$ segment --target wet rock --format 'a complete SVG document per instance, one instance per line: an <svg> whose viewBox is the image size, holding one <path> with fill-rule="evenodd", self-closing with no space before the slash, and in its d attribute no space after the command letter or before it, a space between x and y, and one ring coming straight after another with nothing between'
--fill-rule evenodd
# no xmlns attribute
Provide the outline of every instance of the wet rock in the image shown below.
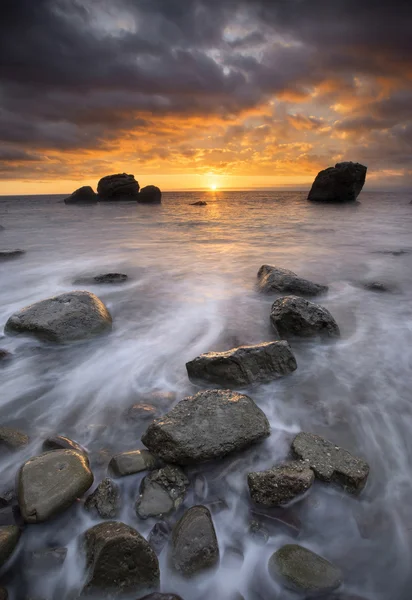
<svg viewBox="0 0 412 600"><path fill-rule="evenodd" d="M186 576L191 576L206 569L212 568L218 564L219 560L219 547L211 515L208 509L203 506L194 506L187 511L174 527L172 535L171 562L175 570Z"/></svg>
<svg viewBox="0 0 412 600"><path fill-rule="evenodd" d="M0 363L4 363L9 362L12 358L13 357L12 353L4 349L0 349Z"/></svg>
<svg viewBox="0 0 412 600"><path fill-rule="evenodd" d="M7 526L0 526L0 568L4 565L11 556L15 549L19 541L21 533L20 528L14 525Z"/></svg>
<svg viewBox="0 0 412 600"><path fill-rule="evenodd" d="M11 451L20 449L28 445L29 441L29 437L25 433L15 429L3 426L0 426L0 447L6 448Z"/></svg>
<svg viewBox="0 0 412 600"><path fill-rule="evenodd" d="M109 464L109 469L116 477L126 476L148 470L152 470L158 468L160 465L160 461L147 450L136 450L122 453L115 455L111 460Z"/></svg>
<svg viewBox="0 0 412 600"><path fill-rule="evenodd" d="M346 450L317 435L309 433L301 432L295 438L292 443L292 450L297 457L305 461L315 473L316 477L325 482L335 482L339 484L347 491L351 493L358 493L362 490L366 483L369 472L369 466L363 459L355 457Z"/></svg>
<svg viewBox="0 0 412 600"><path fill-rule="evenodd" d="M98 200L98 196L90 186L82 186L76 190L68 197L64 200L65 204L85 204L96 203Z"/></svg>
<svg viewBox="0 0 412 600"><path fill-rule="evenodd" d="M168 465L147 475L142 481L140 488L140 495L136 502L135 508L137 516L143 519L150 517L162 516L178 509L185 497L189 482L183 471L179 467Z"/></svg>
<svg viewBox="0 0 412 600"><path fill-rule="evenodd" d="M58 450L72 450L84 456L87 461L89 461L86 450L77 442L65 436L61 435L55 435L47 438L43 443L42 448L43 452Z"/></svg>
<svg viewBox="0 0 412 600"><path fill-rule="evenodd" d="M105 200L133 199L137 199L140 187L133 175L124 173L122 174L116 174L103 177L98 184L97 191L100 199Z"/></svg>
<svg viewBox="0 0 412 600"><path fill-rule="evenodd" d="M147 404L141 404L139 403L134 405L127 409L125 413L125 418L130 421L139 423L140 422L145 422L154 420L159 414L158 409L151 405Z"/></svg>
<svg viewBox="0 0 412 600"><path fill-rule="evenodd" d="M88 276L80 277L73 281L73 285L84 285L107 284L121 284L127 281L129 277L125 274L119 273L108 273L104 274L100 274L95 276Z"/></svg>
<svg viewBox="0 0 412 600"><path fill-rule="evenodd" d="M293 461L265 471L248 473L248 484L251 497L254 502L268 506L280 506L289 502L304 493L312 486L314 479L314 473L307 463L300 461Z"/></svg>
<svg viewBox="0 0 412 600"><path fill-rule="evenodd" d="M93 493L87 497L84 505L86 510L97 514L104 519L113 519L119 514L121 506L120 491L119 486L108 478L106 478L101 482Z"/></svg>
<svg viewBox="0 0 412 600"><path fill-rule="evenodd" d="M270 575L276 580L281 580L285 586L296 591L307 594L323 594L336 589L342 584L342 573L338 568L324 558L301 546L293 544L284 546L274 553L269 560L268 566Z"/></svg>
<svg viewBox="0 0 412 600"><path fill-rule="evenodd" d="M87 531L84 536L87 566L89 571L86 589L91 591L118 594L134 593L155 591L159 587L160 574L157 556L149 544L136 530L121 522L109 522L99 524Z"/></svg>
<svg viewBox="0 0 412 600"><path fill-rule="evenodd" d="M388 292L392 291L390 286L389 285L382 282L376 281L372 281L370 282L366 282L364 285L365 289L376 292Z"/></svg>
<svg viewBox="0 0 412 600"><path fill-rule="evenodd" d="M58 547L54 548L49 548L41 550L37 550L31 553L28 559L28 567L33 569L46 571L60 567L65 561L67 554L67 548L63 547Z"/></svg>
<svg viewBox="0 0 412 600"><path fill-rule="evenodd" d="M17 491L20 508L24 520L28 523L37 523L46 521L65 510L74 503L76 499L84 494L91 486L93 482L93 476L83 455L71 450L56 450L32 458L23 464L18 474Z"/></svg>
<svg viewBox="0 0 412 600"><path fill-rule="evenodd" d="M59 295L36 303L26 307L11 316L6 323L5 332L15 334L22 333L31 334L43 340L60 343L82 340L106 332L112 328L112 318L106 307L100 299L92 293L84 291L76 291Z"/></svg>
<svg viewBox="0 0 412 600"><path fill-rule="evenodd" d="M0 262L1 262L14 259L23 256L26 252L25 250L17 249L16 250L8 251L0 251Z"/></svg>
<svg viewBox="0 0 412 600"><path fill-rule="evenodd" d="M190 206L206 206L207 204L207 202L205 201L196 201L198 202L191 203Z"/></svg>
<svg viewBox="0 0 412 600"><path fill-rule="evenodd" d="M186 364L188 375L191 380L202 380L227 386L245 386L260 382L267 382L288 374L296 370L297 364L289 344L285 341L274 341L251 346L243 346L224 352L211 352L203 354Z"/></svg>
<svg viewBox="0 0 412 600"><path fill-rule="evenodd" d="M316 336L338 337L340 333L338 325L328 310L320 305L310 302L303 298L295 296L286 296L276 300L272 306L270 318L273 327L283 336L311 337Z"/></svg>
<svg viewBox="0 0 412 600"><path fill-rule="evenodd" d="M143 443L156 455L168 462L180 464L198 463L222 457L230 453L244 448L270 435L270 428L267 418L250 397L227 390L207 390L182 400L167 414L151 423L142 438Z"/></svg>
<svg viewBox="0 0 412 600"><path fill-rule="evenodd" d="M160 521L156 523L150 532L148 538L149 543L159 557L168 540L171 532L171 528L169 524L165 521Z"/></svg>
<svg viewBox="0 0 412 600"><path fill-rule="evenodd" d="M308 196L308 200L315 201L344 202L352 202L356 200L362 189L366 179L367 167L359 163L349 162L344 162L335 164L335 167L330 167L318 173L313 184Z"/></svg>
<svg viewBox="0 0 412 600"><path fill-rule="evenodd" d="M139 193L137 197L137 202L140 203L153 204L157 203L157 204L161 203L162 195L161 191L158 187L153 185L149 185L142 188Z"/></svg>
<svg viewBox="0 0 412 600"><path fill-rule="evenodd" d="M273 292L278 292L306 296L314 296L326 293L329 290L327 286L315 283L300 277L290 270L267 265L263 265L258 272L258 284L261 291L268 293Z"/></svg>

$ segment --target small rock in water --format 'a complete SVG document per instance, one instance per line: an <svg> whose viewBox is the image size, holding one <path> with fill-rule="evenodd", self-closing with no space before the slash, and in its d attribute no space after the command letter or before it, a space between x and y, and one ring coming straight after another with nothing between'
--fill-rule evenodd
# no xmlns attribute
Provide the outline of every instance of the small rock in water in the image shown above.
<svg viewBox="0 0 412 600"><path fill-rule="evenodd" d="M154 470L160 466L159 460L152 454L148 450L141 450L129 451L115 455L110 461L109 466L109 470L117 477L127 476L148 470Z"/></svg>
<svg viewBox="0 0 412 600"><path fill-rule="evenodd" d="M37 523L45 521L62 512L74 503L76 499L84 494L91 486L93 482L93 475L84 456L71 450L56 450L32 458L23 464L18 475L18 499L23 519L28 523Z"/></svg>
<svg viewBox="0 0 412 600"><path fill-rule="evenodd" d="M5 447L9 450L18 450L28 445L29 441L29 437L25 433L15 429L3 426L0 426L0 446Z"/></svg>
<svg viewBox="0 0 412 600"><path fill-rule="evenodd" d="M341 202L354 202L357 198L362 189L366 179L367 167L359 163L349 162L336 163L335 167L330 167L324 170L320 171L316 177L308 196L308 200L312 201Z"/></svg>
<svg viewBox="0 0 412 600"><path fill-rule="evenodd" d="M292 450L297 457L305 461L314 472L317 478L325 482L334 482L338 483L347 491L354 494L358 493L362 490L366 483L369 472L369 466L363 459L355 457L346 450L339 447L318 435L302 432L295 437L292 443Z"/></svg>
<svg viewBox="0 0 412 600"><path fill-rule="evenodd" d="M248 474L248 483L251 496L254 502L267 506L280 506L296 498L307 491L312 486L314 479L314 473L307 463L300 461L293 461L262 472L254 472Z"/></svg>
<svg viewBox="0 0 412 600"><path fill-rule="evenodd" d="M165 521L160 521L156 523L150 532L148 537L148 541L151 546L159 557L168 540L171 532L171 528L169 524Z"/></svg>
<svg viewBox="0 0 412 600"><path fill-rule="evenodd" d="M179 467L168 465L163 468L152 472L143 479L140 488L140 494L135 506L137 516L143 519L150 517L162 516L178 509L185 497L189 481L182 470Z"/></svg>
<svg viewBox="0 0 412 600"><path fill-rule="evenodd" d="M149 185L142 188L137 196L137 202L140 203L153 204L157 204L161 203L162 195L161 190L157 186Z"/></svg>
<svg viewBox="0 0 412 600"><path fill-rule="evenodd" d="M118 273L109 273L105 274L101 274L94 276L86 277L81 277L73 281L74 285L113 284L120 284L125 282L128 280L128 276L126 274Z"/></svg>
<svg viewBox="0 0 412 600"><path fill-rule="evenodd" d="M21 533L20 528L14 525L7 526L0 526L0 568L5 564L10 557L14 551L19 541Z"/></svg>
<svg viewBox="0 0 412 600"><path fill-rule="evenodd" d="M216 566L219 562L219 548L216 534L210 512L205 506L194 506L187 511L177 523L173 530L172 537L171 562L175 570L186 576L192 576L204 570Z"/></svg>
<svg viewBox="0 0 412 600"><path fill-rule="evenodd" d="M263 265L258 272L258 284L261 291L266 292L277 292L307 296L314 296L326 293L329 290L327 286L314 283L310 281L300 277L293 272L286 269L267 265Z"/></svg>
<svg viewBox="0 0 412 600"><path fill-rule="evenodd" d="M128 420L139 423L140 422L153 421L159 414L158 409L153 406L149 404L139 404L141 403L132 405L126 412L125 415L126 420Z"/></svg>
<svg viewBox="0 0 412 600"><path fill-rule="evenodd" d="M10 251L0 251L0 262L14 259L23 256L26 252L25 250L17 249L16 250Z"/></svg>
<svg viewBox="0 0 412 600"><path fill-rule="evenodd" d="M88 458L86 450L79 444L75 441L65 436L61 435L54 435L56 436L51 436L44 441L42 447L43 452L58 450L72 450L84 456L88 462Z"/></svg>
<svg viewBox="0 0 412 600"><path fill-rule="evenodd" d="M180 401L169 413L151 423L142 437L142 441L154 454L171 463L184 464L198 463L222 457L232 452L243 449L265 438L270 435L270 425L265 415L250 397L227 390L206 390Z"/></svg>
<svg viewBox="0 0 412 600"><path fill-rule="evenodd" d="M119 514L121 506L120 505L120 487L108 478L106 478L101 482L93 493L87 497L84 505L86 510L97 513L102 519L113 519Z"/></svg>
<svg viewBox="0 0 412 600"><path fill-rule="evenodd" d="M269 572L273 579L282 581L286 587L305 594L324 594L338 588L342 582L342 571L324 558L301 546L293 544L284 546L272 555L268 564Z"/></svg>
<svg viewBox="0 0 412 600"><path fill-rule="evenodd" d="M158 589L160 581L160 573L158 560L154 551L147 541L134 529L121 522L108 522L99 524L86 531L84 539L88 572L89 577L86 586L86 591L119 594L151 592Z"/></svg>
<svg viewBox="0 0 412 600"><path fill-rule="evenodd" d="M189 205L194 206L206 206L207 204L207 202L205 201L199 201L192 203Z"/></svg>
<svg viewBox="0 0 412 600"><path fill-rule="evenodd" d="M371 281L373 282L368 282L364 284L365 289L372 291L379 292L387 292L391 291L390 287L386 284L378 281Z"/></svg>
<svg viewBox="0 0 412 600"><path fill-rule="evenodd" d="M29 568L33 568L37 570L48 570L56 568L62 565L66 559L67 553L67 548L63 547L57 547L55 548L49 548L42 550L38 550L31 553L28 560L28 564Z"/></svg>
<svg viewBox="0 0 412 600"><path fill-rule="evenodd" d="M8 362L12 359L13 355L12 353L4 349L0 349L0 363L4 363Z"/></svg>
<svg viewBox="0 0 412 600"><path fill-rule="evenodd" d="M202 380L227 386L244 386L259 382L268 382L293 372L297 367L296 360L287 341L274 341L251 346L243 346L224 352L211 352L203 354L186 364L189 380Z"/></svg>
<svg viewBox="0 0 412 600"><path fill-rule="evenodd" d="M305 337L319 336L338 337L340 336L339 328L335 320L327 309L319 305L297 296L286 296L276 300L272 306L270 318L272 325L281 335L286 337L290 336Z"/></svg>

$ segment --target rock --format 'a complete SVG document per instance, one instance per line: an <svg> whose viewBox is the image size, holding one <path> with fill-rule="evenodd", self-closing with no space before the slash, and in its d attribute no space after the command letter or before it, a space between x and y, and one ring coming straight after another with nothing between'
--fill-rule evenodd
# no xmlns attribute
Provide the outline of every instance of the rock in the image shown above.
<svg viewBox="0 0 412 600"><path fill-rule="evenodd" d="M93 475L84 456L72 450L57 450L53 452L48 452L32 458L23 464L18 474L17 493L20 507L23 518L27 523L37 523L45 521L62 512L74 503L76 499L84 494L91 486L93 482Z"/></svg>
<svg viewBox="0 0 412 600"><path fill-rule="evenodd" d="M243 346L224 352L211 352L203 354L186 364L189 379L197 381L202 380L230 387L241 387L260 382L267 382L288 374L297 369L297 362L287 341L274 341L251 346Z"/></svg>
<svg viewBox="0 0 412 600"><path fill-rule="evenodd" d="M122 174L116 174L103 177L98 183L97 192L101 200L135 199L137 199L140 187L133 175L124 173Z"/></svg>
<svg viewBox="0 0 412 600"><path fill-rule="evenodd" d="M85 589L91 591L118 594L134 593L135 594L158 590L160 579L160 573L158 560L156 554L149 544L136 530L121 522L105 522L97 525L86 531L84 538L87 566L89 570L89 577Z"/></svg>
<svg viewBox="0 0 412 600"><path fill-rule="evenodd" d="M158 409L151 405L147 404L135 404L125 411L125 416L126 420L129 420L137 423L142 422L151 421L159 415Z"/></svg>
<svg viewBox="0 0 412 600"><path fill-rule="evenodd" d="M258 284L261 291L269 293L276 292L307 296L314 296L326 293L329 290L327 286L315 283L300 277L293 272L286 269L271 266L267 265L263 265L258 272Z"/></svg>
<svg viewBox="0 0 412 600"><path fill-rule="evenodd" d="M351 493L359 493L365 485L369 472L369 466L363 459L355 457L346 450L317 435L309 433L301 432L294 439L292 443L292 451L299 458L305 461L315 473L316 477L325 482L334 482L338 483L346 490Z"/></svg>
<svg viewBox="0 0 412 600"><path fill-rule="evenodd" d="M0 363L4 363L9 362L12 358L13 357L12 353L4 349L0 349Z"/></svg>
<svg viewBox="0 0 412 600"><path fill-rule="evenodd" d="M280 579L286 587L305 594L323 594L336 589L342 584L342 574L339 568L320 556L301 546L293 544L289 544L284 546L274 553L269 560L268 566L270 575L276 580Z"/></svg>
<svg viewBox="0 0 412 600"><path fill-rule="evenodd" d="M0 426L0 447L6 448L9 450L18 450L28 445L29 441L29 437L25 433L15 429L3 426Z"/></svg>
<svg viewBox="0 0 412 600"><path fill-rule="evenodd" d="M185 497L189 482L183 471L179 467L168 465L158 470L154 471L148 475L142 480L140 488L140 495L136 502L135 508L137 516L143 519L165 515L178 509Z"/></svg>
<svg viewBox="0 0 412 600"><path fill-rule="evenodd" d="M152 185L148 185L150 186L143 187L137 197L137 203L147 203L152 204L157 203L161 203L162 194L160 189L156 186Z"/></svg>
<svg viewBox="0 0 412 600"><path fill-rule="evenodd" d="M10 557L14 551L19 541L21 533L20 529L15 525L11 525L7 526L0 526L0 568L5 564Z"/></svg>
<svg viewBox="0 0 412 600"><path fill-rule="evenodd" d="M286 296L276 300L272 306L270 318L273 327L283 336L311 337L317 336L340 337L340 331L336 322L328 310L320 305L310 302L306 299L295 296Z"/></svg>
<svg viewBox="0 0 412 600"><path fill-rule="evenodd" d="M65 204L85 204L96 203L98 200L98 196L90 186L82 186L76 190L68 197L64 200Z"/></svg>
<svg viewBox="0 0 412 600"><path fill-rule="evenodd" d="M366 178L367 167L359 163L347 162L343 162L335 164L335 167L330 167L318 173L313 184L308 196L308 200L315 201L344 202L355 201L363 188Z"/></svg>
<svg viewBox="0 0 412 600"><path fill-rule="evenodd" d="M0 588L0 600L8 600L9 596L6 588Z"/></svg>
<svg viewBox="0 0 412 600"><path fill-rule="evenodd" d="M196 201L198 202L191 203L190 206L206 206L207 204L207 202L205 201Z"/></svg>
<svg viewBox="0 0 412 600"><path fill-rule="evenodd" d="M1 509L12 504L15 499L15 490L13 489L2 489L4 490L0 492L0 509Z"/></svg>
<svg viewBox="0 0 412 600"><path fill-rule="evenodd" d="M66 558L67 554L67 548L63 547L58 547L54 548L49 548L32 552L28 560L28 567L37 570L48 570L57 568L61 566L64 562Z"/></svg>
<svg viewBox="0 0 412 600"><path fill-rule="evenodd" d="M151 423L142 438L143 443L156 455L168 462L182 464L198 463L222 457L232 452L240 450L270 435L270 427L267 418L250 397L227 390L207 390L181 400L169 413Z"/></svg>
<svg viewBox="0 0 412 600"><path fill-rule="evenodd" d="M160 555L168 540L171 532L171 528L169 524L165 521L160 521L156 523L150 532L148 537L148 541L158 556Z"/></svg>
<svg viewBox="0 0 412 600"><path fill-rule="evenodd" d="M212 568L218 564L219 560L219 547L211 515L208 509L203 506L194 506L185 512L174 528L172 534L171 563L175 570L186 576L191 576L206 569Z"/></svg>
<svg viewBox="0 0 412 600"><path fill-rule="evenodd" d="M88 291L76 291L49 298L26 307L11 316L8 320L5 327L5 332L17 334L21 333L32 334L42 340L60 343L82 340L106 332L112 328L112 318L106 307L98 297Z"/></svg>
<svg viewBox="0 0 412 600"><path fill-rule="evenodd" d="M140 600L183 600L180 596L173 594L158 593L154 593L146 596Z"/></svg>
<svg viewBox="0 0 412 600"><path fill-rule="evenodd" d="M84 285L107 284L121 284L127 281L129 277L125 274L119 273L108 273L104 274L100 274L95 276L89 276L81 277L73 281L73 285Z"/></svg>
<svg viewBox="0 0 412 600"><path fill-rule="evenodd" d="M86 510L97 514L104 519L113 519L119 514L121 506L120 505L120 487L108 478L106 478L101 482L93 493L87 497L84 505Z"/></svg>
<svg viewBox="0 0 412 600"><path fill-rule="evenodd" d="M391 291L390 286L384 283L377 281L373 281L369 282L366 282L364 285L365 289L376 292L389 292Z"/></svg>
<svg viewBox="0 0 412 600"><path fill-rule="evenodd" d="M118 454L112 458L109 464L109 469L115 476L120 477L135 474L143 471L157 469L160 465L159 460L148 451L143 449L141 450L130 451Z"/></svg>
<svg viewBox="0 0 412 600"><path fill-rule="evenodd" d="M89 462L88 456L86 451L81 445L67 437L62 435L54 435L56 436L51 436L44 441L42 447L43 452L58 450L72 450L84 456L87 462Z"/></svg>
<svg viewBox="0 0 412 600"><path fill-rule="evenodd" d="M300 461L293 461L265 471L259 472L253 472L248 474L248 483L250 494L254 502L268 506L280 506L289 502L305 492L312 486L314 479L314 473L307 463Z"/></svg>
<svg viewBox="0 0 412 600"><path fill-rule="evenodd" d="M0 251L0 262L14 259L23 256L26 252L25 250L17 249L16 250L8 251Z"/></svg>

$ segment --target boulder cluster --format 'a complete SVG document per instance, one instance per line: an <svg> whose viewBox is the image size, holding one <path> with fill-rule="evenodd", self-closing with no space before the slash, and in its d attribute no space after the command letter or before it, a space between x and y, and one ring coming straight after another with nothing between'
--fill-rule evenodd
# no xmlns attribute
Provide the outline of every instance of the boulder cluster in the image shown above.
<svg viewBox="0 0 412 600"><path fill-rule="evenodd" d="M102 201L110 201L133 200L139 203L150 204L161 204L162 192L157 186L149 185L142 188L141 189L133 174L120 173L106 176L99 180L96 194L91 186L83 186L73 192L69 197L63 201L67 204L90 204Z"/></svg>

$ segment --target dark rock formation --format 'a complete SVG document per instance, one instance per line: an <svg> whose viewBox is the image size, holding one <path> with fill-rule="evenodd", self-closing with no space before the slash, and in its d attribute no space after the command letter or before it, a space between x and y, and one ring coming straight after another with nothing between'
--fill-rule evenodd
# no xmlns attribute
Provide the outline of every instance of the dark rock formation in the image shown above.
<svg viewBox="0 0 412 600"><path fill-rule="evenodd" d="M65 436L61 435L57 435L55 436L51 436L44 441L42 447L43 452L58 450L72 450L79 453L84 456L85 460L89 462L88 456L86 450L79 444L75 441Z"/></svg>
<svg viewBox="0 0 412 600"><path fill-rule="evenodd" d="M329 290L327 286L315 283L300 277L293 272L286 269L276 267L267 265L263 265L258 272L258 284L260 290L267 293L276 292L299 295L306 296L314 296L326 293Z"/></svg>
<svg viewBox="0 0 412 600"><path fill-rule="evenodd" d="M100 274L95 276L88 276L80 277L73 281L73 285L85 285L108 284L121 284L127 281L128 277L126 274L118 273L108 273L104 274Z"/></svg>
<svg viewBox="0 0 412 600"><path fill-rule="evenodd" d="M335 164L335 167L330 167L320 172L316 177L308 196L308 200L315 201L344 202L348 202L355 201L363 188L366 178L367 167L359 163L347 162L344 162Z"/></svg>
<svg viewBox="0 0 412 600"><path fill-rule="evenodd" d="M244 448L270 435L270 428L267 418L250 397L226 390L207 390L182 400L167 414L151 423L142 438L143 443L155 454L168 462L182 464L198 463L222 457L230 453Z"/></svg>
<svg viewBox="0 0 412 600"><path fill-rule="evenodd" d="M338 483L350 493L359 493L365 485L369 472L369 466L363 459L355 457L346 450L317 435L309 433L301 432L295 438L292 443L292 451L299 458L305 461L310 468L314 471L317 478L325 482L334 482Z"/></svg>
<svg viewBox="0 0 412 600"><path fill-rule="evenodd" d="M15 429L7 427L0 427L0 447L4 447L10 450L18 450L28 445L29 441L29 437L25 433Z"/></svg>
<svg viewBox="0 0 412 600"><path fill-rule="evenodd" d="M108 478L106 478L101 482L93 493L87 497L84 505L86 510L96 513L103 519L111 519L116 518L120 511L120 487Z"/></svg>
<svg viewBox="0 0 412 600"><path fill-rule="evenodd" d="M96 203L98 200L98 196L90 186L83 186L76 190L68 197L63 201L67 204L85 204Z"/></svg>
<svg viewBox="0 0 412 600"><path fill-rule="evenodd" d="M135 508L137 516L143 519L150 517L157 517L166 515L178 509L185 497L189 482L183 471L179 467L168 465L147 475L142 481L140 488L140 495L136 502Z"/></svg>
<svg viewBox="0 0 412 600"><path fill-rule="evenodd" d="M314 479L314 473L307 463L299 461L293 461L262 472L254 472L248 474L248 482L251 498L258 504L269 506L280 506L294 499L304 493L312 486Z"/></svg>
<svg viewBox="0 0 412 600"><path fill-rule="evenodd" d="M0 526L0 568L5 564L10 557L14 551L17 545L20 538L21 532L18 526L12 525L7 526Z"/></svg>
<svg viewBox="0 0 412 600"><path fill-rule="evenodd" d="M158 187L153 185L149 185L142 188L139 193L137 197L138 203L157 204L161 203L162 195L161 191Z"/></svg>
<svg viewBox="0 0 412 600"><path fill-rule="evenodd" d="M190 206L206 206L207 204L207 202L205 201L196 201L198 202L191 203Z"/></svg>
<svg viewBox="0 0 412 600"><path fill-rule="evenodd" d="M0 262L1 262L14 259L23 256L26 252L25 250L17 249L16 250L8 251L0 251Z"/></svg>
<svg viewBox="0 0 412 600"><path fill-rule="evenodd" d="M296 370L297 364L289 344L285 341L274 341L251 346L244 346L224 352L210 352L199 356L186 364L186 368L190 379L195 381L202 380L229 387L242 387L258 382L267 382L288 374Z"/></svg>
<svg viewBox="0 0 412 600"><path fill-rule="evenodd" d="M159 460L148 451L143 449L141 450L130 451L118 454L112 458L109 464L109 469L115 476L120 477L135 474L143 471L157 469L160 465Z"/></svg>
<svg viewBox="0 0 412 600"><path fill-rule="evenodd" d="M270 318L273 328L277 331L284 337L311 337L316 336L339 337L340 333L338 325L328 310L320 305L310 302L303 298L295 296L286 296L276 300L272 306Z"/></svg>
<svg viewBox="0 0 412 600"><path fill-rule="evenodd" d="M98 183L97 192L100 200L108 200L137 199L140 187L134 176L130 174L123 173L119 174L109 175L102 178Z"/></svg>
<svg viewBox="0 0 412 600"><path fill-rule="evenodd" d="M82 340L106 332L112 328L112 318L107 308L99 298L90 292L82 291L70 292L46 299L26 307L11 316L8 320L5 327L5 332L17 334L22 333L31 334L43 340L60 343Z"/></svg>

